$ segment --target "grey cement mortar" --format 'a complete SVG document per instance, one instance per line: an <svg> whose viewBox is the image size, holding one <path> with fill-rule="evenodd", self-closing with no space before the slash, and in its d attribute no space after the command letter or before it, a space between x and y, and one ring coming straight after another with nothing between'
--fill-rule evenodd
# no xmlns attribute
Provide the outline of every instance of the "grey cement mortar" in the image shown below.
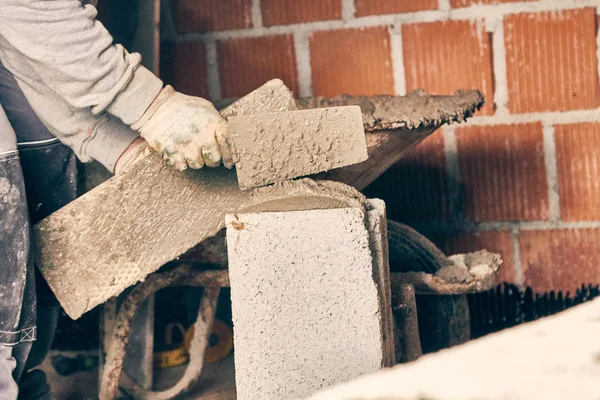
<svg viewBox="0 0 600 400"><path fill-rule="evenodd" d="M360 107L356 106L342 107L241 116L229 117L228 133L233 152L237 173L239 186L243 189L265 185L359 163L368 159L367 146Z"/></svg>
<svg viewBox="0 0 600 400"><path fill-rule="evenodd" d="M364 207L338 209L227 215L227 237L234 331L237 400L276 400L301 399L322 389L380 369L385 362L380 295L374 272L375 265L370 248L370 240Z"/></svg>
<svg viewBox="0 0 600 400"><path fill-rule="evenodd" d="M297 100L298 109L321 107L329 107L347 105L359 105L362 111L365 130L370 131L398 129L436 128L445 123L463 122L484 104L484 96L477 90L457 90L453 96L441 96L431 95L420 89L408 93L404 96L379 95L375 96L355 96L343 95L332 98L317 97L303 98Z"/></svg>

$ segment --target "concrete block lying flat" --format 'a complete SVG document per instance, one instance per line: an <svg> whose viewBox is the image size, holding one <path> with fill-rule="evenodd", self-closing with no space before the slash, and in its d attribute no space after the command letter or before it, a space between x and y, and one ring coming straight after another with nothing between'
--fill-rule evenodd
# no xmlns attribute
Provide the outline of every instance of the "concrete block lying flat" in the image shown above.
<svg viewBox="0 0 600 400"><path fill-rule="evenodd" d="M241 115L229 118L229 133L234 155L239 185L243 189L265 185L301 176L305 176L365 161L368 157L367 148L360 107L356 106L285 112L274 114Z"/></svg>
<svg viewBox="0 0 600 400"><path fill-rule="evenodd" d="M363 207L354 208L227 215L227 236L234 331L237 396L239 400L259 399L268 400L301 399L319 390L377 370L389 362L386 352L390 347L381 327L388 326L388 321L382 321L388 314L382 310L378 273L374 271L380 263L373 257L366 213Z"/></svg>
<svg viewBox="0 0 600 400"><path fill-rule="evenodd" d="M559 400L567 399L596 400L600 398L600 298L558 314L513 328L437 353L425 356L414 362L398 366L325 391L314 396L309 400L417 400L421 399L440 400L472 399L487 400L528 400L532 399Z"/></svg>

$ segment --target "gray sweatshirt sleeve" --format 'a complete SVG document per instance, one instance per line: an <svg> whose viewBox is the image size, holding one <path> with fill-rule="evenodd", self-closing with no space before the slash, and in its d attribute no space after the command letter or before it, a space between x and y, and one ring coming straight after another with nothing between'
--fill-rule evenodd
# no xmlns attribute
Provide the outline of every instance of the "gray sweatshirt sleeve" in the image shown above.
<svg viewBox="0 0 600 400"><path fill-rule="evenodd" d="M80 0L0 0L0 36L4 42L10 44L8 51L18 53L21 58L25 58L39 81L55 92L71 106L75 108L90 108L95 115L105 111L119 118L129 126L138 120L154 99L162 87L162 81L140 64L141 58L139 54L130 54L121 46L112 44L112 37L100 22L94 20L98 12L91 6L83 6Z"/></svg>

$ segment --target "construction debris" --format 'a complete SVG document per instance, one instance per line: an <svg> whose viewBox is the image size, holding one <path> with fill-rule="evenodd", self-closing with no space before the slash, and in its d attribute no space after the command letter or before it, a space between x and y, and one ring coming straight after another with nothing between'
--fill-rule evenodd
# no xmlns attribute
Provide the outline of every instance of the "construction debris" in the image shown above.
<svg viewBox="0 0 600 400"><path fill-rule="evenodd" d="M454 259L461 259L461 256L448 257L430 241L410 227L394 221L388 221L388 230L390 254L390 266L394 282L393 293L400 293L406 285L412 286L412 282L418 289L415 298L419 310L418 323L423 353L433 352L467 342L470 338L470 315L466 293L485 289L495 285L497 270L490 276L482 280L470 274L467 268L455 265ZM470 284L452 284L452 271ZM492 259L488 260L492 266L489 271L501 261ZM402 310L398 310L395 314L396 319L403 319ZM430 285L433 281L438 285ZM449 282L445 278L450 278Z"/></svg>
<svg viewBox="0 0 600 400"><path fill-rule="evenodd" d="M443 267L433 275L428 273L420 272L414 272L396 273L393 278L392 285L406 284L410 284L414 286L417 293L426 294L448 294L446 295L474 293L491 289L497 285L496 276L502 261L500 255L481 250L477 252L468 254L457 255L447 258L454 264Z"/></svg>

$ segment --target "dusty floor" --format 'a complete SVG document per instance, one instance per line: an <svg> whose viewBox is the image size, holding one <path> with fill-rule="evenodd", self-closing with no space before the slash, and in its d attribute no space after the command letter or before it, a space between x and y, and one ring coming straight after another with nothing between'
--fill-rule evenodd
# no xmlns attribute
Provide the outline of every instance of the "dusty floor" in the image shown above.
<svg viewBox="0 0 600 400"><path fill-rule="evenodd" d="M49 383L56 398L63 400L94 400L98 398L98 369L77 373L64 377L57 374L50 361L51 357L59 353L51 352L41 367L47 374ZM236 400L234 377L233 355L218 363L207 365L202 377L196 388L190 394L177 398L183 400L201 399L206 400ZM185 366L171 368L155 371L155 390L164 390L177 382L183 373ZM71 357L80 353L68 352L59 352L63 355Z"/></svg>

